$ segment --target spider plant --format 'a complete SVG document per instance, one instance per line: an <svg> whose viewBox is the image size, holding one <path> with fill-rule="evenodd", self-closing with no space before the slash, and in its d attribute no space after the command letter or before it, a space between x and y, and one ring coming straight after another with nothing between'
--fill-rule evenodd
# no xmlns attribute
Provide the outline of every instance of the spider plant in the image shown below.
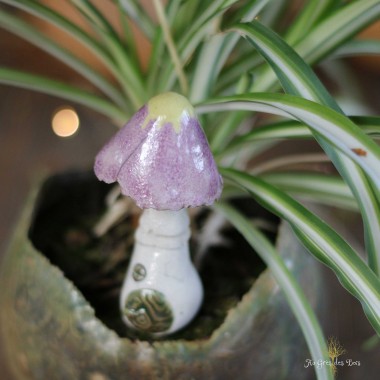
<svg viewBox="0 0 380 380"><path fill-rule="evenodd" d="M60 60L79 73L92 85L91 90L7 67L0 67L0 82L47 93L82 104L109 118L111 123L120 126L152 96L168 91L179 92L189 99L200 116L211 147L227 186L220 202L214 205L241 233L265 262L283 291L300 325L314 360L329 360L324 336L313 310L291 272L266 236L238 211L226 202L231 193L244 192L291 225L295 233L312 255L325 264L335 273L344 288L361 302L365 314L376 332L380 334L380 149L375 140L380 131L380 118L346 115L315 73L313 67L325 61L360 54L380 54L380 42L356 39L358 33L380 17L380 2L376 0L357 1L331 0L294 1L288 0L215 0L211 1L153 0L153 16L136 0L108 0L109 7L117 7L122 27L121 32L93 0L66 0L73 11L81 15L88 29L78 25L46 3L32 0L0 0L8 6L0 8L0 26L36 45ZM299 202L303 198L355 211L360 214L363 221L366 256L365 260L333 229ZM264 163L253 159L266 152L281 140L316 140L326 158L336 168L328 173L309 168L297 172L277 163L292 163L292 157L271 157ZM15 8L62 30L80 43L95 56L113 76L107 77L37 28L35 24L13 12ZM133 25L149 41L151 49L148 68L143 65L138 56ZM318 379L333 379L329 365L316 370ZM295 151L294 159L304 163L310 156Z"/></svg>

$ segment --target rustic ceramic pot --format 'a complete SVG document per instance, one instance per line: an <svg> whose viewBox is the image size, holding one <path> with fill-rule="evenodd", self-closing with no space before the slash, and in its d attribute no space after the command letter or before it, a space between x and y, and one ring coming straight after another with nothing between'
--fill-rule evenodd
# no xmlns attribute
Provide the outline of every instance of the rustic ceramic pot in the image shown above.
<svg viewBox="0 0 380 380"><path fill-rule="evenodd" d="M47 258L33 246L27 234L35 215L44 205L45 193L36 203L36 190L27 203L25 212L16 230L1 270L0 321L1 333L8 362L15 380L67 379L100 380L189 379L225 380L236 379L242 380L307 378L302 364L309 355L299 328L278 286L268 270L264 270L238 304L230 310L221 325L206 338L190 340L169 338L153 342L123 338L95 317L94 310L81 293L59 268L51 264ZM277 240L277 247L304 289L312 305L317 306L321 301L321 278L318 264L303 249L287 226L281 225Z"/></svg>

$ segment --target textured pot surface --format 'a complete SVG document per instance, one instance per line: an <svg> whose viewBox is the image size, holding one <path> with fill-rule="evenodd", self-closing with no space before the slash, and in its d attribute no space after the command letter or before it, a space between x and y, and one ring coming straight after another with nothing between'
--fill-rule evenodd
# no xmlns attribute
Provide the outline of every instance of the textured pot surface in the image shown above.
<svg viewBox="0 0 380 380"><path fill-rule="evenodd" d="M8 361L16 380L67 379L99 380L190 379L225 380L236 379L301 379L300 368L308 354L301 332L275 281L267 270L262 273L236 307L232 308L222 324L206 339L189 341L170 339L152 342L122 338L96 318L93 309L73 284L33 246L27 236L35 198L33 194L18 226L1 271L0 326ZM320 275L314 260L305 252L286 225L280 227L277 246L289 266L299 279L312 304L320 303Z"/></svg>

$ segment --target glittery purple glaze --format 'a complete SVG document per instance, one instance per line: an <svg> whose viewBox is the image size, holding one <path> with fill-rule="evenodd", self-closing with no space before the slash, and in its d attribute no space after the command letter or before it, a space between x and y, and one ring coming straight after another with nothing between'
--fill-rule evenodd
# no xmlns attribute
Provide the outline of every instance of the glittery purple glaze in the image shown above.
<svg viewBox="0 0 380 380"><path fill-rule="evenodd" d="M220 196L222 188L222 180L219 174L204 133L196 118L183 118L179 134L174 130L170 122L157 129L151 122L144 130L136 131L136 126L141 125L141 113L146 111L140 111L140 116L135 116L102 150L96 159L95 172L99 179L109 182L118 181L124 194L133 198L138 206L142 208L152 208L160 210L177 210L187 207L193 207L212 204ZM133 130L128 132L123 129ZM132 139L128 142L123 140Z"/></svg>
<svg viewBox="0 0 380 380"><path fill-rule="evenodd" d="M99 180L109 183L115 182L122 165L138 147L146 137L152 126L152 124L144 129L141 128L148 113L146 106L143 106L129 121L101 150L97 155L95 159L94 169L95 173Z"/></svg>

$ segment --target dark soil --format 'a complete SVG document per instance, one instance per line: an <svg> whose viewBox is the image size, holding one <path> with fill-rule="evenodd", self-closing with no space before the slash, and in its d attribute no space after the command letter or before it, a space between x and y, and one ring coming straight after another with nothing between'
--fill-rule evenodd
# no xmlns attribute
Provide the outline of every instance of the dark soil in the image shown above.
<svg viewBox="0 0 380 380"><path fill-rule="evenodd" d="M46 181L39 195L29 236L35 247L40 251L70 279L93 307L98 318L121 337L136 338L136 334L121 322L118 299L119 293L132 250L134 232L138 222L138 215L128 215L101 238L94 237L93 228L105 210L105 197L112 187L96 180L92 173L72 172L52 177ZM200 268L200 275L204 285L205 295L203 306L194 321L183 330L171 336L170 339L185 339L190 340L207 338L223 321L229 309L235 306L252 285L265 266L257 255L236 230L232 228L226 223L221 232L226 244L217 243L208 247ZM247 216L268 219L276 227L279 222L251 199L241 199L233 202L235 206L241 209ZM190 247L193 255L197 252L197 234L208 221L211 211L205 208L199 212L192 222L193 236ZM274 241L276 230L268 235Z"/></svg>

